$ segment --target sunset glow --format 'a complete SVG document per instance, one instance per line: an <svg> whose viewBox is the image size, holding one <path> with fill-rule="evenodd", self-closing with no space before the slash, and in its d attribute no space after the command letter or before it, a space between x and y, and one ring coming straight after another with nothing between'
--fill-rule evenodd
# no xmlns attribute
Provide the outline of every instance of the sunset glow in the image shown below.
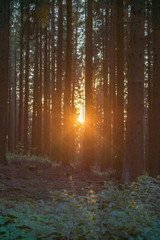
<svg viewBox="0 0 160 240"><path fill-rule="evenodd" d="M83 109L80 109L79 115L78 116L77 121L82 124L83 122L84 124L84 118Z"/></svg>

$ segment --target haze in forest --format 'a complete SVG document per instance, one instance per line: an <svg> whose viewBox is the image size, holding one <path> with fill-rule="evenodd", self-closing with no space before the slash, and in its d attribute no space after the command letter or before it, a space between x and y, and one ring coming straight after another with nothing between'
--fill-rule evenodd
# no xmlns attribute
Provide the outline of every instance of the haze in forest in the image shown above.
<svg viewBox="0 0 160 240"><path fill-rule="evenodd" d="M70 167L77 167L89 172L94 167L102 171L109 169L113 170L117 179L124 182L134 180L145 172L148 172L150 176L155 177L160 173L160 96L159 92L160 82L159 68L160 56L160 7L159 0L117 0L89 1L79 0L31 0L27 1L19 0L0 0L0 7L0 134L0 162L7 165L6 152L14 153L20 148L22 154L27 154L41 156L48 156L51 162L57 163Z"/></svg>

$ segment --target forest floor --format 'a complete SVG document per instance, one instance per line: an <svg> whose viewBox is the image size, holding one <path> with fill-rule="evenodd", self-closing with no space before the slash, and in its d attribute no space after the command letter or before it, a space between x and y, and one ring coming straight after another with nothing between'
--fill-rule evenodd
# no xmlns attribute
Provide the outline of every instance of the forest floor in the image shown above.
<svg viewBox="0 0 160 240"><path fill-rule="evenodd" d="M20 202L32 200L50 200L50 192L62 190L66 190L72 193L73 192L78 195L82 196L87 194L88 192L92 191L96 193L100 191L104 188L105 181L113 179L113 176L98 175L98 174L92 172L90 173L85 173L78 169L74 169L61 166L54 166L48 162L42 162L38 161L26 160L14 159L16 160L9 161L9 166L0 166L0 200L4 199L3 200L3 205L5 199L13 201Z"/></svg>
<svg viewBox="0 0 160 240"><path fill-rule="evenodd" d="M109 171L103 174L94 170L90 173L83 172L78 168L69 168L61 166L56 166L48 161L43 162L29 156L20 155L16 158L9 159L9 166L4 166L0 165L0 240L16 240L20 239L27 240L42 240L47 239L64 240L68 239L72 240L79 239L89 240L106 239L147 239L160 240L160 182L159 178L155 179L146 175L140 176L138 180L131 185L127 184L120 189L115 180L113 172Z"/></svg>

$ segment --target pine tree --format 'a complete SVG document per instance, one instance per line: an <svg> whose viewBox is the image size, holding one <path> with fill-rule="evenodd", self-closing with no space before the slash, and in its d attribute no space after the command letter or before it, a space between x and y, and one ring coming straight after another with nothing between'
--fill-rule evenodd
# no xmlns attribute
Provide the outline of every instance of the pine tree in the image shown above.
<svg viewBox="0 0 160 240"><path fill-rule="evenodd" d="M111 163L111 109L109 95L108 73L109 61L109 52L108 54L109 48L109 7L108 0L106 0L105 15L105 22L104 41L104 50L103 73L103 77L104 81L103 86L103 109L104 113L103 132L103 140L102 153L102 157L101 170L103 171L110 167Z"/></svg>
<svg viewBox="0 0 160 240"><path fill-rule="evenodd" d="M21 17L21 21L20 38L20 69L19 86L19 107L18 128L18 141L22 143L23 141L23 74L23 44L24 32L24 28L23 24L24 22L23 18L24 16L23 10L24 12L23 0L20 0L20 7Z"/></svg>
<svg viewBox="0 0 160 240"><path fill-rule="evenodd" d="M60 162L62 157L62 122L61 124L62 118L62 104L61 106L62 98L62 52L63 34L63 4L62 0L59 0L58 3L58 33L57 52L57 74L56 93L56 101L54 102L55 114L54 124L55 134L54 136L55 140L55 144L54 148L56 149L55 155L54 157L55 161Z"/></svg>
<svg viewBox="0 0 160 240"><path fill-rule="evenodd" d="M152 14L153 18L152 22L153 26L153 74L152 87L150 83L151 93L151 102L149 114L150 125L149 128L149 156L148 169L151 176L156 177L159 173L160 175L160 150L159 146L160 138L160 125L159 127L160 119L160 113L159 109L160 105L160 96L159 92L160 84L159 72L160 54L160 44L159 46L160 40L160 2L157 0L153 0L152 3Z"/></svg>
<svg viewBox="0 0 160 240"><path fill-rule="evenodd" d="M124 154L124 31L123 12L123 0L117 0L117 120L116 125L117 123L116 129L117 133L116 134L117 139L116 142L116 153L115 166L117 174L117 175L120 179L122 176L122 169Z"/></svg>
<svg viewBox="0 0 160 240"><path fill-rule="evenodd" d="M8 0L0 0L0 47L0 76L0 163L7 165L6 154L6 143L7 123L7 107L8 87L8 81L9 53L9 23L10 1Z"/></svg>
<svg viewBox="0 0 160 240"><path fill-rule="evenodd" d="M72 152L72 142L71 138L73 130L73 128L71 120L71 89L72 69L72 0L67 0L67 31L66 50L66 68L65 83L64 102L64 122L63 141L63 159L62 163L65 165L70 165L70 163Z"/></svg>
<svg viewBox="0 0 160 240"><path fill-rule="evenodd" d="M92 165L94 147L93 140L93 135L92 116L92 107L93 99L92 91L93 67L92 56L93 52L92 41L92 30L93 32L92 25L92 6L93 2L92 0L88 0L87 3L87 7L86 26L86 36L85 51L86 55L85 64L85 127L84 146L84 157L82 165L82 168L87 171L90 171L91 163Z"/></svg>
<svg viewBox="0 0 160 240"><path fill-rule="evenodd" d="M126 158L124 164L124 168L123 177L124 181L132 181L138 176L142 174L144 169L144 15L145 1L133 0L135 1L131 1L131 12L130 35L130 46L129 61L128 98L127 121L126 144Z"/></svg>
<svg viewBox="0 0 160 240"><path fill-rule="evenodd" d="M25 152L27 152L29 147L28 140L28 110L29 92L29 57L30 39L29 28L30 24L29 15L29 2L30 1L26 2L26 17L25 30L26 44L25 48L26 47L25 65L25 95L24 112L24 142Z"/></svg>

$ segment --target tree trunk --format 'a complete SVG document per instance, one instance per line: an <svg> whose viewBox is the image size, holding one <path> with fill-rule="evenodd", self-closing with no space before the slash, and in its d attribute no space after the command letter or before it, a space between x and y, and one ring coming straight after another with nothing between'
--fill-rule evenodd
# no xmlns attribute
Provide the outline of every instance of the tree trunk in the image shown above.
<svg viewBox="0 0 160 240"><path fill-rule="evenodd" d="M116 130L117 124L117 107L116 90L116 71L115 73L116 67L116 56L115 52L116 46L116 0L112 0L110 1L111 7L111 15L110 19L111 23L110 28L110 39L109 58L109 74L110 78L109 93L110 102L111 114L111 158L110 167L114 168L115 167L114 162L115 164L116 150L116 138L117 128Z"/></svg>
<svg viewBox="0 0 160 240"><path fill-rule="evenodd" d="M150 143L150 139L149 141L150 133L150 129L151 123L150 119L151 115L151 103L152 85L152 52L151 54L152 48L152 37L151 29L152 29L150 20L151 16L150 10L151 8L149 0L147 2L147 37L147 54L148 56L147 65L148 89L148 113L147 124L148 126L146 134L146 169L147 173L149 171L148 167L150 166L148 164L149 162Z"/></svg>
<svg viewBox="0 0 160 240"><path fill-rule="evenodd" d="M66 51L66 68L65 83L64 102L64 122L63 141L63 159L62 163L65 165L70 165L70 162L72 154L72 143L71 138L73 131L73 127L71 121L71 88L72 68L72 0L67 0L67 32Z"/></svg>
<svg viewBox="0 0 160 240"><path fill-rule="evenodd" d="M62 157L62 150L61 152L62 146L62 127L61 120L62 122L61 116L62 118L62 104L61 106L62 98L62 53L63 31L63 7L62 0L59 0L58 3L58 33L57 52L57 75L56 94L56 101L54 102L55 114L54 127L55 131L54 135L55 133L54 139L55 137L55 144L54 148L56 149L55 155L54 157L55 161L60 162Z"/></svg>
<svg viewBox="0 0 160 240"><path fill-rule="evenodd" d="M32 154L37 154L37 134L39 130L38 128L37 130L37 111L38 97L38 27L36 23L35 28L35 58L34 75L34 81L33 98L33 106L32 123L32 145L31 143L32 150Z"/></svg>
<svg viewBox="0 0 160 240"><path fill-rule="evenodd" d="M22 143L23 141L23 126L22 128L23 120L23 34L24 36L23 31L24 31L23 28L23 0L20 1L21 17L21 21L20 38L20 68L19 85L19 110L18 127L18 141Z"/></svg>
<svg viewBox="0 0 160 240"><path fill-rule="evenodd" d="M151 104L150 108L151 108L149 112L150 116L149 115L150 120L149 139L149 160L148 164L149 170L149 174L154 177L156 177L159 173L160 175L160 148L159 146L160 140L160 96L159 92L160 86L159 68L160 60L160 8L160 4L159 0L153 0L152 3L152 16L153 20L152 25L153 23L153 76L151 92Z"/></svg>
<svg viewBox="0 0 160 240"><path fill-rule="evenodd" d="M13 153L15 150L17 139L17 96L16 92L17 88L17 48L16 44L15 45L14 53L15 51L14 58L14 75L13 90ZM16 37L15 38L15 43L16 43Z"/></svg>
<svg viewBox="0 0 160 240"><path fill-rule="evenodd" d="M39 65L38 82L38 91L37 96L38 94L37 107L37 151L38 155L41 155L42 153L42 31L41 27L39 27L40 31L39 36L39 45L38 49L39 59Z"/></svg>
<svg viewBox="0 0 160 240"><path fill-rule="evenodd" d="M52 131L51 138L51 157L52 161L56 160L54 159L56 150L55 147L56 142L55 135L56 130L55 127L55 109L56 93L55 86L56 88L56 83L55 62L55 56L56 52L55 45L55 1L53 1L52 4L52 12L51 29L52 27L51 34L52 39L51 42L51 47L52 45L51 52L51 68L52 70L51 74L52 78L51 82L51 86L52 104L51 120L52 122L51 127Z"/></svg>
<svg viewBox="0 0 160 240"><path fill-rule="evenodd" d="M116 144L116 153L115 163L116 173L117 177L121 179L122 177L122 169L124 154L124 29L123 24L124 26L123 19L123 0L117 0L117 121L116 132L117 130L116 137L117 137Z"/></svg>
<svg viewBox="0 0 160 240"><path fill-rule="evenodd" d="M8 88L8 76L9 70L8 72L9 62L9 17L10 1L8 0L0 0L0 51L0 100L0 163L7 165L6 154L6 143L7 123L7 108Z"/></svg>
<svg viewBox="0 0 160 240"><path fill-rule="evenodd" d="M131 12L130 35L130 47L129 60L129 64L128 95L127 123L126 142L126 158L124 167L123 178L124 181L133 181L137 177L143 173L144 167L144 15L145 1L132 0L131 5Z"/></svg>
<svg viewBox="0 0 160 240"><path fill-rule="evenodd" d="M104 54L103 73L103 77L104 81L103 86L103 108L104 114L103 133L103 142L102 155L102 159L101 170L103 171L110 167L111 163L111 111L109 95L108 75L109 55L108 53L109 49L109 42L108 38L109 32L109 9L108 0L106 1L105 24L105 29L104 50Z"/></svg>
<svg viewBox="0 0 160 240"><path fill-rule="evenodd" d="M47 46L48 42L47 33L47 27L46 25L44 36L44 154L49 155L49 150L50 144L49 140L50 140L49 136L50 132L50 123L49 119L50 109L50 105L49 92L50 86L48 70L48 63L49 65L48 58L48 53Z"/></svg>
<svg viewBox="0 0 160 240"><path fill-rule="evenodd" d="M30 39L29 32L29 2L27 2L26 9L26 29L25 27L26 35L26 50L25 67L25 97L24 114L24 144L25 152L27 153L29 145L28 147L28 109L29 93L29 37Z"/></svg>
<svg viewBox="0 0 160 240"><path fill-rule="evenodd" d="M9 55L9 69L8 84L8 103L7 107L8 109L7 118L8 130L7 128L8 144L8 150L9 152L13 151L11 149L11 137L12 121L12 115L11 110L12 112L12 108L11 103L12 105L11 99L12 95L11 90L11 50L10 48Z"/></svg>
<svg viewBox="0 0 160 240"><path fill-rule="evenodd" d="M92 101L93 103L92 96L92 88L93 68L92 55L93 50L92 43L92 16L92 6L93 2L92 0L88 0L87 3L87 10L86 29L86 37L85 50L86 54L85 69L85 127L84 146L84 158L82 164L82 168L87 171L90 171L90 167L92 162L94 149L93 139L93 135L92 116Z"/></svg>

